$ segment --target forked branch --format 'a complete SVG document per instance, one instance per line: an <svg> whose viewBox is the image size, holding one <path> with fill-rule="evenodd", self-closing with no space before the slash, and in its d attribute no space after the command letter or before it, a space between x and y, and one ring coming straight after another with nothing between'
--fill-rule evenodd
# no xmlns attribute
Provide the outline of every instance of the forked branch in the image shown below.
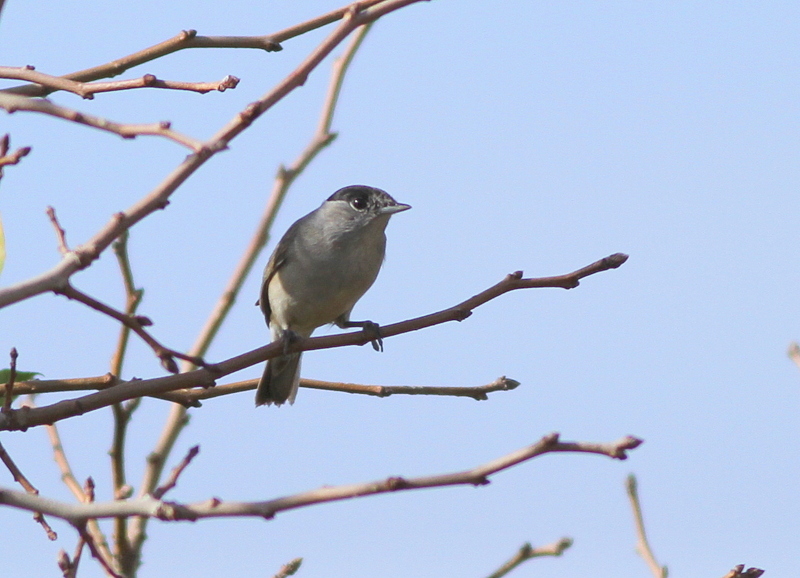
<svg viewBox="0 0 800 578"><path fill-rule="evenodd" d="M629 435L611 443L562 442L556 432L531 445L466 471L415 478L392 477L379 481L340 486L326 486L310 491L261 502L229 502L214 498L203 502L184 504L159 500L150 495L132 500L100 503L71 504L0 488L0 504L31 511L39 511L77 525L91 518L109 518L121 516L139 516L167 521L193 521L209 518L234 517L259 517L271 520L277 513L318 504L386 493L427 488L467 485L479 486L489 484L489 476L545 454L557 452L575 452L596 454L622 460L627 459L627 452L639 446L643 441Z"/></svg>

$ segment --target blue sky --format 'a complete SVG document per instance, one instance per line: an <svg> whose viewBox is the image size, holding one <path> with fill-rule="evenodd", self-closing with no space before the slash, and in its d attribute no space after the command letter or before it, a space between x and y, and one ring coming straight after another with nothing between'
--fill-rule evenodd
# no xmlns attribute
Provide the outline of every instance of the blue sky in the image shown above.
<svg viewBox="0 0 800 578"><path fill-rule="evenodd" d="M414 209L391 219L385 268L353 315L386 324L452 306L521 268L528 277L566 273L616 251L632 256L620 269L588 278L575 290L538 289L510 293L476 310L470 319L388 339L383 355L361 346L314 352L304 356L304 377L390 385L481 385L505 374L523 385L484 401L400 396L380 399L301 389L294 407L254 409L251 392L212 400L193 413L170 464L197 443L202 450L170 497L177 500L262 500L326 485L449 472L473 467L558 431L567 440L609 441L630 433L647 440L625 463L584 455L549 455L498 474L488 487L438 489L331 504L280 514L274 521L236 520L150 525L141 576L199 575L269 576L292 557L305 557L300 577L486 576L526 541L541 545L569 535L576 543L562 558L532 560L513 576L647 576L647 568L634 552L635 536L623 484L628 472L637 473L649 535L657 556L673 576L721 576L737 563L767 569L767 576L790 576L796 567L800 518L798 444L800 373L784 352L800 334L800 269L797 257L800 11L796 3L691 2L457 2L438 0L391 13L371 30L347 77L333 126L341 135L298 180L275 223L274 238L341 186L357 183L379 186ZM314 131L329 75L330 61L178 189L169 207L133 227L130 248L136 282L147 290L140 312L154 320L153 335L174 349L189 349L249 239L280 164L292 161ZM153 136L129 141L58 120L21 112L0 115L0 131L34 150L20 165L6 169L0 192L8 255L0 287L27 279L53 266L59 257L45 208L54 205L72 245L84 242L115 213L140 199L185 157L185 149ZM60 74L107 62L192 28L205 35L268 34L340 6L334 2L140 3L64 2L42 6L10 0L0 19L1 63ZM92 102L59 92L53 102L123 122L172 121L174 129L204 140L294 68L328 29L287 41L279 54L247 50L196 50L177 53L125 73L191 81L242 78L236 90L203 95L146 89L98 96ZM102 375L116 344L117 323L62 297L44 295L0 311L0 353L18 347L21 366L50 378ZM74 549L74 531L55 522L61 540L50 544L28 514L1 509L0 528L13 528L14 540L0 540L0 552L10 576L52 575L58 549ZM94 476L100 499L108 499L111 411L99 411L59 426L78 477ZM269 335L255 302L260 274L251 278L207 357L218 361L265 344ZM43 495L72 500L59 480L43 428L0 438ZM166 402L146 400L132 422L128 477L135 487L168 411ZM72 282L94 296L122 308L122 287L111 252ZM152 377L163 373L152 353L135 338L123 377ZM101 576L99 568L85 558L80 576ZM262 370L254 366L230 379L255 378Z"/></svg>

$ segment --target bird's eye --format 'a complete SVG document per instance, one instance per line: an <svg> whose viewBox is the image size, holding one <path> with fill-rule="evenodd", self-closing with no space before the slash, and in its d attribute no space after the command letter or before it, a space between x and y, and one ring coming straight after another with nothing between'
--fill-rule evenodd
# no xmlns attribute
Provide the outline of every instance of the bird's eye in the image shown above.
<svg viewBox="0 0 800 578"><path fill-rule="evenodd" d="M351 206L357 210L362 210L366 208L367 204L366 199L365 199L361 197L355 197L351 202Z"/></svg>

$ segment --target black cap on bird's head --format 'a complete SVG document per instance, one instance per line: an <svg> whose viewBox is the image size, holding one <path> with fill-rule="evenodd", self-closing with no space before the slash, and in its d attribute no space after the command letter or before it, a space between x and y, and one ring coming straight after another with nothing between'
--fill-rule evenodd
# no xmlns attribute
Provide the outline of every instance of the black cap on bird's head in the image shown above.
<svg viewBox="0 0 800 578"><path fill-rule="evenodd" d="M366 212L378 215L389 215L410 209L410 205L399 203L386 192L378 188L362 185L351 185L342 188L337 191L326 200L329 201L342 201L347 203L355 210L361 212Z"/></svg>

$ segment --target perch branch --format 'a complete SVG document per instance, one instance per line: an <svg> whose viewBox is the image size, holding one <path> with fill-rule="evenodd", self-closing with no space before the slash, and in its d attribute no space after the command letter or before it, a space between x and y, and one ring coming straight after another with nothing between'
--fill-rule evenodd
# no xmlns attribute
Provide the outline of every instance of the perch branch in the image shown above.
<svg viewBox="0 0 800 578"><path fill-rule="evenodd" d="M171 391L196 387L212 387L216 379L283 354L284 348L282 343L271 343L208 367L180 374L123 383L95 393L37 408L22 408L0 415L0 430L23 430L29 427L50 423L137 397L158 395ZM569 274L552 277L523 279L520 272L509 275L501 282L454 307L421 317L381 327L381 332L384 338L417 330L450 321L467 319L473 309L503 294L516 289L546 287L575 288L581 278L618 267L628 259L626 255L614 254ZM289 351L313 350L364 344L371 341L371 334L360 331L303 339L291 345Z"/></svg>
<svg viewBox="0 0 800 578"><path fill-rule="evenodd" d="M627 493L630 501L636 526L637 540L636 550L647 564L654 578L667 578L668 571L666 566L661 566L657 561L653 553L646 535L642 511L638 495L638 485L635 475L631 474L627 477L626 485Z"/></svg>
<svg viewBox="0 0 800 578"><path fill-rule="evenodd" d="M323 148L330 144L336 136L329 131L344 76L368 29L368 24L356 31L344 54L335 61L327 95L323 104L321 118L316 131L309 144L289 168L280 167L263 213L249 244L236 267L229 281L199 334L191 350L192 355L204 356L235 301L243 284L268 240L268 233L283 199L294 181ZM187 422L185 408L177 405L172 407L157 444L148 463L140 488L142 494L151 492L161 477L164 464L181 430ZM145 534L146 518L138 518L131 521L135 547L141 549ZM193 369L192 365L184 363L184 372Z"/></svg>
<svg viewBox="0 0 800 578"><path fill-rule="evenodd" d="M501 578L526 561L537 557L550 556L557 557L562 555L564 551L573 544L573 540L569 538L564 538L545 546L533 548L530 543L524 544L515 555L494 572L487 577L490 578Z"/></svg>
<svg viewBox="0 0 800 578"><path fill-rule="evenodd" d="M462 485L482 486L489 483L489 477L499 472L542 455L555 452L579 452L596 454L622 460L627 459L627 452L639 446L643 441L630 436L608 443L561 442L557 433L546 435L536 443L466 471L415 478L393 477L378 481L341 486L324 486L318 489L260 502L226 502L216 498L197 503L183 504L158 500L149 495L132 500L85 504L70 504L6 489L0 489L0 504L26 510L40 511L76 525L90 518L108 518L120 516L138 516L153 517L165 521L194 521L206 518L235 517L259 517L271 520L277 513L318 504L372 495L416 489Z"/></svg>

